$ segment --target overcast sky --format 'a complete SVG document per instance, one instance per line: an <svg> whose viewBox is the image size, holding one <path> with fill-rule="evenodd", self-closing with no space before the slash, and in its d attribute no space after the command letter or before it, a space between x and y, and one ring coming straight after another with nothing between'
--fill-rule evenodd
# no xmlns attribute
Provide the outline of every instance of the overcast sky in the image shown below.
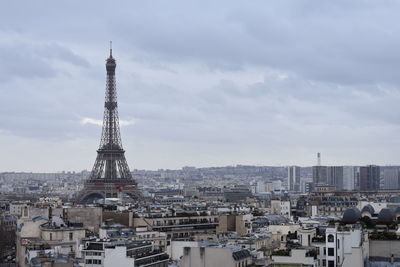
<svg viewBox="0 0 400 267"><path fill-rule="evenodd" d="M240 164L309 166L316 163L316 152L322 152L322 163L328 165L400 164L400 1L373 1L344 0L211 1L67 1L3 1L0 13L0 171L54 171L92 169L100 139L105 85L105 60L108 55L109 40L113 40L113 54L117 60L117 85L122 139L130 169L179 168L183 166L219 166Z"/></svg>

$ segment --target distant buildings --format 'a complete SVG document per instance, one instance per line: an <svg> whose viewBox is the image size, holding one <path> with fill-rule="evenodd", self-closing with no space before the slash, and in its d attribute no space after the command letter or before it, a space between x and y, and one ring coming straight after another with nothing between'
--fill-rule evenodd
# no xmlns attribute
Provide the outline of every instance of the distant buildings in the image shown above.
<svg viewBox="0 0 400 267"><path fill-rule="evenodd" d="M78 205L68 201L68 197L83 179L72 182L63 177L47 181L40 179L36 181L24 180L23 186L39 186L38 192L45 197L30 201L24 200L29 193L20 198L9 193L10 200L0 201L0 237L7 237L0 241L0 264L2 259L24 266L43 266L63 262L65 267L82 266L180 266L218 266L278 266L348 267L365 266L369 267L394 266L400 259L400 235L395 235L399 228L400 209L399 184L399 167L382 167L370 165L362 167L352 166L329 166L272 168L243 166L237 167L147 171L134 171L140 178L146 195L141 205L110 199L102 204ZM0 187L1 192L8 192L8 183L14 185L13 180L7 180L7 187ZM381 176L383 188L392 190L378 190Z"/></svg>
<svg viewBox="0 0 400 267"><path fill-rule="evenodd" d="M312 191L313 187L313 185L312 178L306 178L308 179L303 179L301 182L301 189L300 187L301 193L310 193Z"/></svg>
<svg viewBox="0 0 400 267"><path fill-rule="evenodd" d="M380 181L380 167L378 166L373 165L369 165L364 167L360 167L360 190L377 190L379 189Z"/></svg>
<svg viewBox="0 0 400 267"><path fill-rule="evenodd" d="M400 182L399 169L396 167L392 167L394 168L385 168L383 172L383 178L384 182L383 189L399 189L400 187Z"/></svg>
<svg viewBox="0 0 400 267"><path fill-rule="evenodd" d="M343 166L343 189L346 190L354 190L355 188L355 167L353 166Z"/></svg>
<svg viewBox="0 0 400 267"><path fill-rule="evenodd" d="M327 166L313 166L312 169L313 184L315 185L322 184L327 184L328 180L327 175Z"/></svg>
<svg viewBox="0 0 400 267"><path fill-rule="evenodd" d="M379 184L380 170L379 166L370 165L365 167L345 166L312 166L313 174L313 186L324 185L334 186L337 190L347 190L351 191L360 189L361 190L375 190L379 189ZM362 168L363 170L362 179L359 169Z"/></svg>
<svg viewBox="0 0 400 267"><path fill-rule="evenodd" d="M300 167L296 166L289 166L288 169L288 178L287 176L288 184L288 190L291 191L299 192L300 190Z"/></svg>
<svg viewBox="0 0 400 267"><path fill-rule="evenodd" d="M336 189L338 190L342 190L344 186L344 167L342 166L330 166L328 167L327 168L327 177L328 185L335 186Z"/></svg>
<svg viewBox="0 0 400 267"><path fill-rule="evenodd" d="M273 183L274 191L280 191L282 188L282 181L280 180L276 180L271 183Z"/></svg>
<svg viewBox="0 0 400 267"><path fill-rule="evenodd" d="M226 201L231 202L242 202L246 201L247 198L251 196L251 191L250 191L248 186L242 185L235 185L234 187L225 189L224 194Z"/></svg>

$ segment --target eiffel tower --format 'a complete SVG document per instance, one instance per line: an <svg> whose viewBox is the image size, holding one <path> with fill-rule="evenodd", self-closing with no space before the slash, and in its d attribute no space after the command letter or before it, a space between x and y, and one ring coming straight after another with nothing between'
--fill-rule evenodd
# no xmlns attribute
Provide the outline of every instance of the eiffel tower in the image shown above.
<svg viewBox="0 0 400 267"><path fill-rule="evenodd" d="M96 199L113 198L119 197L121 193L127 194L133 199L137 201L141 198L141 193L137 187L137 183L133 178L124 155L125 151L123 150L120 132L117 102L116 82L115 77L116 61L112 55L112 47L110 47L110 55L106 61L107 80L106 83L105 108L104 113L101 139L99 148L97 151L97 157L90 175L84 184L84 188L80 193L77 200L81 203L89 203Z"/></svg>

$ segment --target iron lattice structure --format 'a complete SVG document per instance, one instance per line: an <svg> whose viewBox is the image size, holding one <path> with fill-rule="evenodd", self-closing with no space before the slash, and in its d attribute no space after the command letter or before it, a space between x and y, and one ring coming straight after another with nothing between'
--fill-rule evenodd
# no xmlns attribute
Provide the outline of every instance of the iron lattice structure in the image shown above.
<svg viewBox="0 0 400 267"><path fill-rule="evenodd" d="M116 62L112 55L112 51L110 48L110 55L106 62L106 67L107 75L106 86L105 105L101 139L96 160L90 175L85 184L84 189L79 198L80 202L85 202L90 199L94 198L117 197L119 192L127 193L136 199L140 197L140 193L137 188L137 183L133 178L128 166L125 156L125 152L122 145L119 122L116 85L115 72L116 66Z"/></svg>

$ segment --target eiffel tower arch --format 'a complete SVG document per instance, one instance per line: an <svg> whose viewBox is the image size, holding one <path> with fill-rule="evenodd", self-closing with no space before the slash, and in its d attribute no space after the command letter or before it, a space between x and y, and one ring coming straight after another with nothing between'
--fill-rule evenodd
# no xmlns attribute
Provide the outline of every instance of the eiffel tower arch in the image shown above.
<svg viewBox="0 0 400 267"><path fill-rule="evenodd" d="M141 199L141 193L137 186L137 182L133 178L127 163L125 156L125 152L122 146L117 105L117 96L115 75L116 61L112 55L112 50L110 47L110 55L106 61L106 69L107 73L104 116L103 121L101 138L99 148L97 151L97 157L90 175L85 181L83 190L79 194L77 198L77 202L84 203L92 202L94 199L109 198L115 198L120 196L120 194L127 194L133 199L137 201Z"/></svg>

